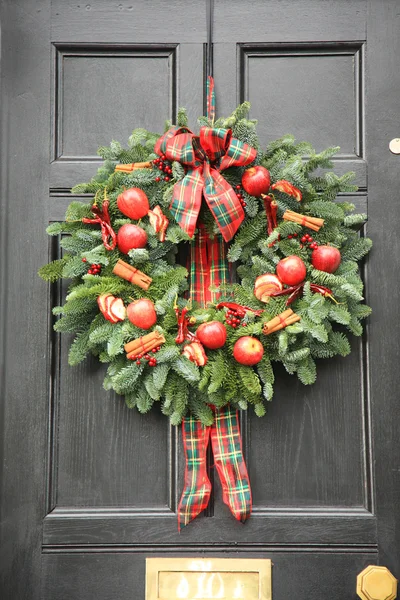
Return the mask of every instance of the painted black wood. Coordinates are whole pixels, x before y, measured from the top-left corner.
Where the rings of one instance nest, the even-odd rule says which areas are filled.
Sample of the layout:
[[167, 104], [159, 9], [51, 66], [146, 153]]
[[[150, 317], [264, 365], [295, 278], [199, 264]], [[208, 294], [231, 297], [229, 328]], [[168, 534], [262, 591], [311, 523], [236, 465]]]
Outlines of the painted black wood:
[[369, 215], [368, 230], [376, 245], [365, 269], [367, 301], [375, 307], [365, 337], [354, 342], [352, 356], [319, 364], [318, 384], [307, 389], [279, 371], [275, 398], [263, 420], [243, 415], [243, 436], [253, 487], [254, 515], [244, 527], [235, 522], [222, 502], [218, 482], [212, 510], [178, 534], [175, 513], [183, 472], [180, 434], [156, 412], [143, 417], [126, 409], [120, 399], [101, 388], [103, 369], [94, 360], [74, 369], [67, 367], [68, 340], [51, 334], [48, 307], [59, 300], [63, 289], [49, 289], [34, 275], [40, 265], [59, 252], [56, 241], [49, 245], [43, 230], [47, 222], [60, 219], [71, 198], [70, 186], [90, 178], [100, 163], [94, 151], [113, 137], [124, 141], [136, 125], [162, 130], [164, 117], [174, 117], [179, 105], [187, 105], [192, 125], [202, 111], [207, 39], [205, 3], [90, 0], [16, 1], [2, 2], [2, 142], [1, 202], [8, 219], [2, 221], [2, 326], [5, 332], [2, 416], [2, 462], [1, 597], [7, 599], [144, 598], [144, 559], [146, 555], [258, 556], [273, 558], [274, 599], [354, 598], [356, 574], [367, 564], [381, 562], [399, 578], [399, 482], [397, 334], [399, 284], [395, 275], [399, 265], [395, 218], [399, 159], [388, 151], [389, 140], [398, 136], [400, 74], [397, 68], [399, 14], [397, 0], [267, 0], [255, 0], [250, 4], [220, 0], [214, 4], [214, 73], [217, 84], [217, 112], [227, 114], [241, 99], [250, 98], [263, 143], [289, 131], [322, 147], [329, 143], [342, 146], [334, 170], [355, 170], [361, 191], [347, 198]]

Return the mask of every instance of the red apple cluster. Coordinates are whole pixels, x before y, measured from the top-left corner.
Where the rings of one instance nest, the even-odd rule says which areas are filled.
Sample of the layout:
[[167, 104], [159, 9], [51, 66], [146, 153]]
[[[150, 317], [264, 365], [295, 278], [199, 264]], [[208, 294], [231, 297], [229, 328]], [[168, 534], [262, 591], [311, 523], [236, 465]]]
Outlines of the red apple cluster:
[[244, 326], [248, 325], [244, 322], [242, 322], [244, 316], [241, 312], [234, 309], [229, 309], [226, 313], [226, 324], [236, 329], [236, 328], [240, 326], [240, 324]]
[[235, 192], [239, 200], [241, 205], [243, 208], [247, 206], [247, 204], [244, 198], [242, 190], [242, 186], [239, 184], [238, 183], [235, 187]]
[[[102, 264], [93, 263], [94, 264], [91, 264], [89, 269], [87, 274], [96, 275], [100, 274], [102, 266], [100, 265]], [[87, 260], [84, 256], [82, 259], [82, 262], [86, 263], [87, 261]]]
[[[301, 237], [301, 243], [305, 245], [308, 244], [310, 249], [314, 250], [315, 249], [318, 247], [318, 244], [313, 238], [310, 234], [307, 233]], [[303, 246], [303, 245], [301, 246], [302, 248]]]
[[[136, 363], [138, 365], [140, 365], [143, 359], [148, 362], [148, 366], [153, 367], [157, 365], [157, 361], [156, 358], [149, 353], [144, 353], [146, 354], [140, 354], [137, 356]], [[161, 348], [161, 346], [159, 346], [150, 351], [154, 354], [158, 352]]]
[[[160, 157], [156, 158], [153, 162], [154, 166], [158, 168], [161, 172], [165, 173], [165, 176], [163, 177], [164, 181], [170, 181], [172, 174], [172, 167], [171, 163], [167, 160], [165, 155], [164, 154]], [[160, 175], [155, 178], [155, 181], [159, 182], [161, 179]]]

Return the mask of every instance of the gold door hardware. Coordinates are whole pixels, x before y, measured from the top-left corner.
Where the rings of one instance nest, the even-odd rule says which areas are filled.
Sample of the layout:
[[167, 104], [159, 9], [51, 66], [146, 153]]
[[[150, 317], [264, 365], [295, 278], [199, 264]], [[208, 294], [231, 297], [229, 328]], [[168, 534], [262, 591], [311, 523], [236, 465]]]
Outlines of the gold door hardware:
[[390, 141], [389, 146], [390, 151], [394, 154], [400, 154], [400, 138], [395, 138]]
[[394, 600], [397, 596], [397, 580], [386, 567], [382, 566], [370, 565], [359, 574], [357, 578], [357, 595], [363, 600]]
[[192, 557], [194, 558], [146, 558], [146, 600], [171, 600], [186, 599], [207, 600], [217, 598], [228, 600], [234, 598], [245, 600], [272, 600], [271, 583], [271, 559], [237, 559], [203, 558]]

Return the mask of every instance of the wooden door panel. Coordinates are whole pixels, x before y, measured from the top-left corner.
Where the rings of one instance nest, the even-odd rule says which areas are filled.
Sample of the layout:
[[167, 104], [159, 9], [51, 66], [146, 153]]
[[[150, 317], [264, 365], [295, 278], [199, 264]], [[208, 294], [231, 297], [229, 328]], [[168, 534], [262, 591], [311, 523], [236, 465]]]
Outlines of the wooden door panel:
[[40, 265], [60, 251], [53, 239], [49, 247], [43, 229], [49, 221], [60, 220], [71, 199], [87, 201], [89, 197], [69, 194], [71, 186], [91, 178], [101, 162], [94, 152], [113, 138], [125, 143], [134, 126], [162, 130], [164, 118], [176, 116], [177, 106], [187, 106], [192, 128], [203, 111], [206, 52], [206, 2], [75, 0], [5, 0], [2, 4], [2, 194], [2, 290], [10, 297], [0, 314], [4, 328], [5, 365], [3, 427], [1, 563], [6, 576], [0, 585], [4, 599], [65, 600], [69, 599], [143, 598], [146, 555], [264, 557], [273, 559], [273, 600], [333, 598], [343, 600], [354, 596], [356, 576], [369, 562], [385, 564], [399, 577], [398, 502], [400, 495], [398, 428], [399, 371], [397, 361], [399, 239], [396, 224], [399, 157], [389, 154], [388, 142], [399, 135], [398, 0], [255, 0], [251, 4], [217, 0], [214, 17], [214, 65], [218, 115], [228, 115], [244, 98], [252, 101], [252, 116], [259, 119], [262, 144], [289, 131], [314, 143], [318, 149], [334, 143], [343, 148], [334, 162], [337, 174], [354, 169], [360, 191], [343, 197], [369, 216], [368, 233], [376, 243], [365, 270], [366, 300], [375, 309], [362, 340], [353, 340], [353, 354], [345, 359], [320, 361], [316, 386], [304, 387], [278, 369], [275, 396], [265, 419], [242, 415], [243, 441], [253, 487], [254, 513], [245, 527], [236, 522], [222, 501], [220, 485], [210, 465], [215, 491], [209, 510], [178, 534], [176, 512], [184, 471], [181, 436], [156, 410], [145, 417], [127, 409], [122, 399], [102, 390], [103, 367], [93, 359], [74, 369], [67, 366], [68, 339], [53, 335], [45, 307], [59, 303], [61, 290], [48, 290], [35, 274]]
[[341, 511], [350, 508], [369, 509], [370, 503], [366, 494], [368, 478], [365, 471], [369, 459], [364, 441], [368, 437], [363, 416], [364, 410], [363, 389], [360, 385], [361, 366], [355, 343], [352, 357], [335, 361], [318, 361], [318, 383], [310, 387], [305, 387], [293, 377], [287, 377], [283, 369], [276, 369], [277, 382], [274, 399], [270, 406], [265, 421], [252, 417], [249, 424], [249, 439], [247, 450], [253, 494], [253, 505], [256, 512], [271, 509], [277, 511], [291, 507], [317, 514], [324, 509]]
[[[158, 44], [151, 42], [139, 44], [120, 43], [117, 35], [114, 44], [95, 43], [89, 44], [53, 43], [53, 95], [52, 99], [53, 115], [52, 150], [50, 177], [51, 190], [69, 189], [77, 183], [91, 180], [102, 160], [96, 155], [97, 147], [109, 144], [112, 138], [125, 145], [134, 127], [143, 127], [162, 134], [166, 119], [175, 120], [178, 105], [188, 104], [197, 117], [202, 111], [203, 83], [203, 44], [178, 43], [174, 44]], [[194, 89], [199, 94], [194, 100]], [[198, 65], [193, 70], [191, 64]]]
[[[93, 600], [99, 598], [114, 598], [125, 600], [144, 598], [145, 582], [145, 558], [150, 555], [148, 550], [139, 550], [134, 553], [121, 554], [118, 548], [112, 553], [81, 553], [50, 555], [44, 555], [44, 593], [43, 600]], [[286, 600], [290, 598], [333, 598], [337, 600], [345, 600], [355, 597], [355, 573], [362, 571], [365, 566], [376, 561], [376, 553], [366, 551], [355, 554], [342, 549], [335, 553], [311, 553], [294, 548], [290, 553], [270, 548], [259, 550], [252, 548], [242, 554], [243, 558], [259, 558], [261, 553], [272, 560], [273, 600]], [[213, 556], [222, 556], [226, 558], [238, 558], [238, 554], [228, 548], [211, 551]], [[186, 552], [173, 551], [166, 556], [182, 557], [199, 556], [191, 549]], [[325, 574], [316, 581], [312, 579], [312, 574], [319, 573]], [[160, 555], [155, 551], [154, 556]]]

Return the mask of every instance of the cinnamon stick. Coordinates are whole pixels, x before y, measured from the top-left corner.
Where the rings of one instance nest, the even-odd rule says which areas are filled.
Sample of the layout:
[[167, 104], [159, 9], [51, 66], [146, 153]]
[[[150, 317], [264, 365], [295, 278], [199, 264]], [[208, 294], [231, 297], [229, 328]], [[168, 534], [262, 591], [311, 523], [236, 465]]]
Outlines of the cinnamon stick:
[[149, 352], [155, 348], [165, 343], [165, 337], [159, 332], [155, 330], [146, 335], [131, 341], [124, 346], [125, 351], [128, 359], [135, 359], [138, 355]]
[[318, 231], [324, 224], [324, 219], [319, 218], [301, 214], [295, 212], [287, 209], [283, 215], [284, 220], [293, 222], [301, 225], [311, 229], [314, 231]]
[[116, 165], [115, 170], [117, 172], [124, 172], [129, 173], [133, 171], [138, 169], [151, 168], [153, 167], [152, 162], [135, 162], [137, 163], [121, 164]]
[[268, 335], [286, 327], [300, 320], [300, 316], [294, 313], [292, 309], [288, 309], [283, 312], [264, 324], [263, 329], [263, 334]]
[[145, 290], [147, 290], [152, 282], [152, 278], [151, 278], [142, 272], [131, 265], [119, 259], [113, 270], [113, 273], [122, 278], [136, 285]]
[[272, 329], [268, 329], [266, 335], [277, 332], [278, 331], [285, 328], [290, 325], [294, 324], [300, 320], [300, 316], [296, 314], [292, 315], [294, 316], [289, 317], [282, 323], [276, 326]]

